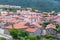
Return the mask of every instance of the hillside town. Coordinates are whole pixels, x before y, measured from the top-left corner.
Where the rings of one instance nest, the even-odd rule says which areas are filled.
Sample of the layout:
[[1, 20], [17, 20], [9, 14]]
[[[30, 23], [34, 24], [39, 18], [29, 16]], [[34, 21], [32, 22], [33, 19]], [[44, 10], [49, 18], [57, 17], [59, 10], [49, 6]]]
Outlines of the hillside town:
[[[31, 8], [22, 9], [21, 6], [0, 5], [0, 36], [4, 37], [2, 35], [4, 35], [7, 40], [12, 40], [14, 38], [10, 35], [10, 32], [9, 32], [11, 29], [17, 29], [18, 31], [25, 30], [29, 33], [30, 36], [34, 35], [33, 36], [37, 36], [41, 38], [41, 40], [45, 39], [43, 37], [44, 35], [51, 34], [53, 38], [57, 38], [57, 40], [60, 40], [60, 12], [51, 11], [51, 12], [41, 12], [42, 11], [34, 10]], [[14, 10], [17, 9], [16, 11], [13, 12], [13, 11], [7, 11], [11, 9], [11, 10]], [[9, 9], [9, 8], [11, 8]], [[9, 35], [7, 36], [7, 35]], [[8, 37], [10, 37], [8, 38]], [[17, 8], [18, 8], [18, 9]], [[5, 9], [5, 10], [4, 9]], [[24, 34], [24, 33], [23, 33]], [[41, 37], [42, 37], [42, 38]], [[23, 39], [22, 40], [23, 40]]]

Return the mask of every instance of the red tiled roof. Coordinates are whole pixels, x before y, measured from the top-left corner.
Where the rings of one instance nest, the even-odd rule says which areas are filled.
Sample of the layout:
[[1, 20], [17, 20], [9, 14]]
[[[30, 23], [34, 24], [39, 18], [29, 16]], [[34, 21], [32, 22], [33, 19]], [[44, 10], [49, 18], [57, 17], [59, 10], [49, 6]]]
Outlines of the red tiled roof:
[[54, 24], [50, 24], [46, 26], [46, 30], [47, 28], [51, 28], [55, 29], [56, 27]]
[[42, 28], [42, 26], [37, 23], [33, 24], [39, 28]]
[[[24, 23], [16, 23], [16, 25], [15, 23], [13, 27], [16, 29], [18, 29], [25, 28], [23, 29], [28, 28], [28, 26], [24, 26]], [[4, 28], [11, 29], [12, 29], [12, 25], [8, 26]]]
[[27, 28], [26, 31], [30, 32], [34, 32], [38, 29], [36, 28]]
[[12, 25], [10, 25], [4, 28], [11, 29], [12, 29]]

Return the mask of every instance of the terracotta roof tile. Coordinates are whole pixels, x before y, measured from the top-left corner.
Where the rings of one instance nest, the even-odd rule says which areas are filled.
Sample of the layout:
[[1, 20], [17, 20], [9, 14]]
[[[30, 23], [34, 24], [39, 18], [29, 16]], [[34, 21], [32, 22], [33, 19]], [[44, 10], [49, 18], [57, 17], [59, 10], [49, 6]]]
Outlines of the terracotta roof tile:
[[39, 28], [42, 28], [42, 26], [37, 23], [33, 24]]
[[54, 24], [50, 24], [46, 26], [46, 30], [48, 28], [54, 28], [55, 30], [56, 26]]
[[12, 25], [10, 25], [8, 26], [4, 27], [7, 29], [12, 29]]
[[[18, 23], [16, 24], [14, 24], [14, 28], [17, 29], [25, 28], [23, 29], [28, 28], [28, 26], [24, 26], [23, 22], [22, 24]], [[8, 26], [4, 28], [11, 29], [12, 27], [12, 25]]]
[[36, 28], [27, 28], [26, 31], [30, 32], [34, 32], [38, 29]]

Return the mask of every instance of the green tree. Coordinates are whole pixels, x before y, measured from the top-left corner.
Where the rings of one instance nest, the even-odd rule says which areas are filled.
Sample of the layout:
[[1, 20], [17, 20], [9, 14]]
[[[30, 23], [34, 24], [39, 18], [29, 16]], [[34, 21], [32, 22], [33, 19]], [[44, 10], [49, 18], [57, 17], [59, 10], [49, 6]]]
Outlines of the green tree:
[[56, 28], [55, 30], [59, 33], [60, 33], [60, 28]]
[[20, 31], [19, 31], [18, 35], [18, 39], [21, 40], [25, 40], [26, 39], [27, 40], [29, 35], [29, 34], [26, 30], [22, 30]]
[[28, 36], [29, 40], [39, 40], [41, 39], [36, 36], [29, 36], [29, 38]]
[[19, 38], [18, 37], [18, 30], [16, 29], [11, 29], [10, 31], [10, 35], [15, 39]]
[[7, 8], [3, 8], [4, 11], [8, 9]]
[[59, 40], [56, 38], [51, 37], [54, 35], [48, 34], [44, 36], [44, 40]]
[[32, 12], [35, 12], [35, 9], [32, 9]]
[[50, 14], [56, 16], [57, 16], [57, 13], [52, 13], [54, 14]]
[[29, 34], [26, 30], [22, 30], [17, 34], [21, 37], [24, 37], [29, 35]]
[[60, 27], [59, 24], [55, 24], [57, 29], [58, 28]]
[[45, 27], [52, 22], [45, 22], [41, 25], [44, 27]]
[[60, 28], [59, 24], [54, 24], [56, 25], [56, 29], [55, 29], [59, 34], [60, 32]]
[[44, 38], [44, 40], [59, 40], [56, 38]]
[[45, 34], [45, 38], [51, 38], [53, 36], [51, 34], [47, 34], [46, 36]]
[[6, 38], [0, 37], [0, 40], [6, 40]]

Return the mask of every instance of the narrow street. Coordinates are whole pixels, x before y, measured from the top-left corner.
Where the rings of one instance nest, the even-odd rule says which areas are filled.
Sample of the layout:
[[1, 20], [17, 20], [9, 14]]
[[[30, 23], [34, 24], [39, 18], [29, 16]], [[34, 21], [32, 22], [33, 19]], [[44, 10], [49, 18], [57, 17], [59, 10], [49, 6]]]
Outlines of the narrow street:
[[42, 35], [41, 40], [45, 40], [44, 37], [45, 34], [46, 36], [46, 30], [44, 28], [42, 31]]

